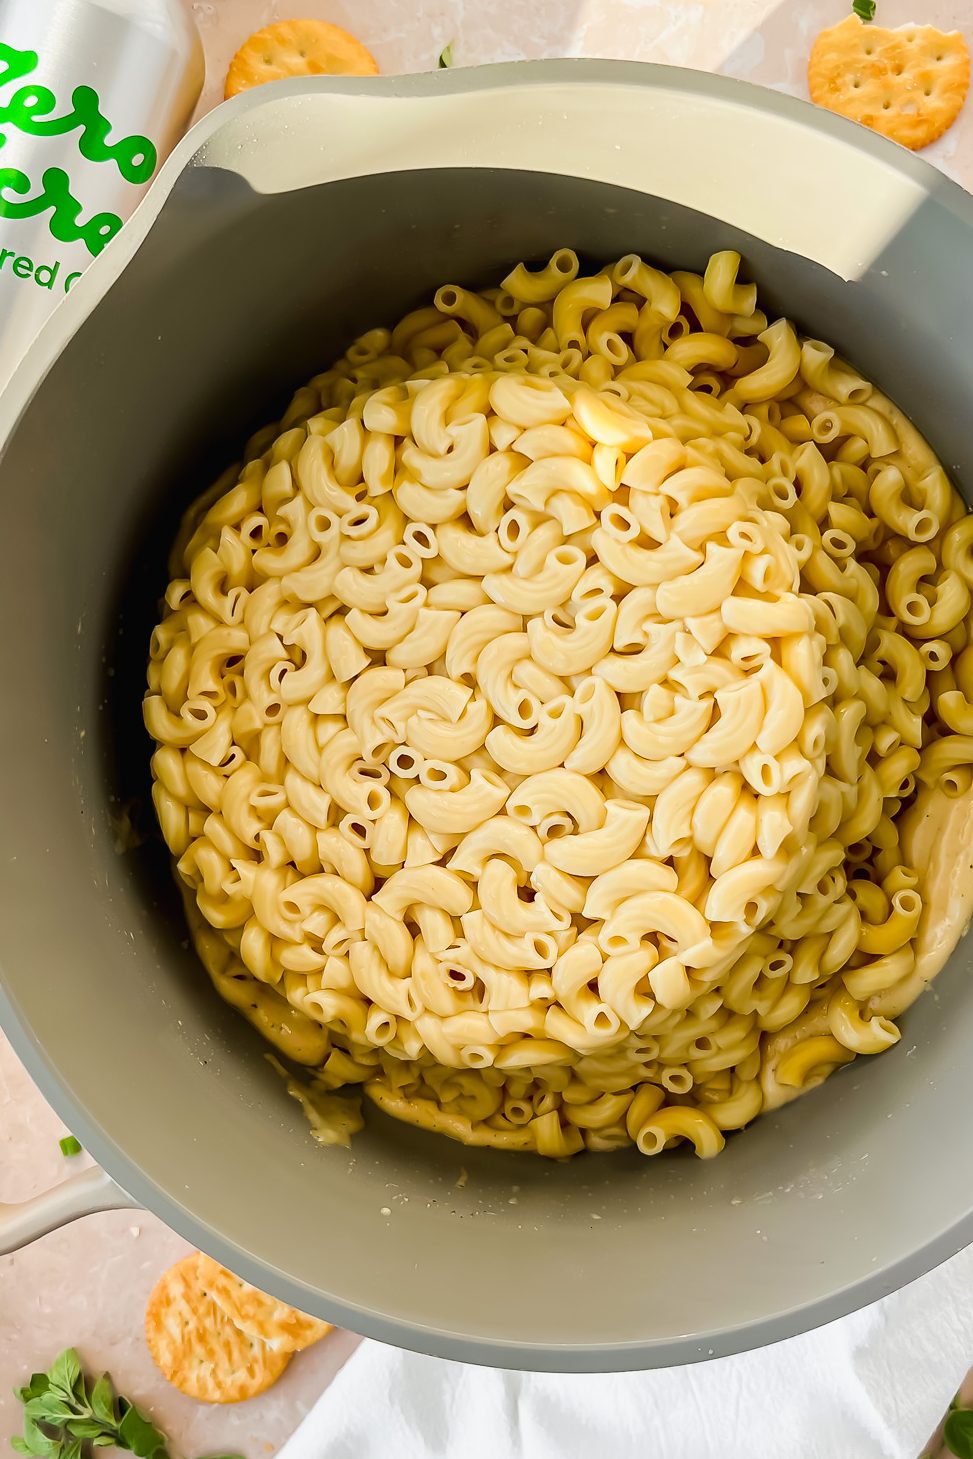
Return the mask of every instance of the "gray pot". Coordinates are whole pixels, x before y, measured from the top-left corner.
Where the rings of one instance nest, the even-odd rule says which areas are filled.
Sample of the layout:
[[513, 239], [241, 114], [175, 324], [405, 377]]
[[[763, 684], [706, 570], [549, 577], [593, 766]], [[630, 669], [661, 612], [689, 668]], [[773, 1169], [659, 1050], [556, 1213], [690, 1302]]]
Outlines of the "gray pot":
[[[962, 484], [973, 479], [973, 201], [927, 165], [861, 129], [766, 90], [691, 72], [617, 63], [559, 62], [367, 82], [285, 84], [258, 90], [209, 116], [180, 147], [130, 224], [55, 314], [0, 405], [4, 558], [0, 586], [0, 791], [5, 841], [0, 892], [0, 1019], [46, 1096], [127, 1193], [247, 1278], [305, 1309], [387, 1341], [456, 1358], [539, 1369], [620, 1369], [674, 1364], [771, 1342], [836, 1317], [907, 1282], [973, 1239], [973, 1012], [966, 947], [906, 1019], [902, 1044], [876, 1061], [861, 1061], [809, 1098], [758, 1122], [714, 1161], [589, 1155], [567, 1165], [464, 1148], [373, 1115], [351, 1151], [317, 1149], [250, 1029], [216, 997], [190, 949], [160, 844], [119, 855], [115, 828], [122, 804], [146, 801], [149, 747], [139, 716], [147, 642], [178, 512], [289, 393], [367, 327], [395, 319], [442, 281], [486, 282], [512, 263], [570, 243], [597, 261], [635, 249], [668, 266], [701, 267], [712, 248], [738, 247], [766, 302], [837, 346], [909, 412]], [[90, 1176], [83, 1191], [60, 1192], [61, 1209], [6, 1216], [6, 1245], [88, 1203], [117, 1200]]]

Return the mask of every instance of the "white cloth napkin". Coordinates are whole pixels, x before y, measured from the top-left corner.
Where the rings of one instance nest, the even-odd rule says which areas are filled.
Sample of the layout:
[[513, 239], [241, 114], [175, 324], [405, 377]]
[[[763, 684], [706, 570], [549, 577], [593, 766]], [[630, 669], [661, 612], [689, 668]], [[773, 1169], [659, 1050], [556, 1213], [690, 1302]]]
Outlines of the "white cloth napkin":
[[973, 1359], [973, 1247], [914, 1283], [868, 1308], [818, 1330], [762, 1350], [690, 1366], [630, 1374], [563, 1376], [479, 1368], [405, 1352], [371, 1341], [362, 1344], [279, 1455], [279, 1459], [515, 1459], [749, 1459], [918, 1459]]

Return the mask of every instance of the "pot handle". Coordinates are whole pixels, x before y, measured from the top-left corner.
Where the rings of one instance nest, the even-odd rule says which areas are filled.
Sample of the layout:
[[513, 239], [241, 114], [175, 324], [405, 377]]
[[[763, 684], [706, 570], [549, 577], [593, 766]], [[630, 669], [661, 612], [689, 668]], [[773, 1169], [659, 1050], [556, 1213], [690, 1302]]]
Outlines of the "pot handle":
[[83, 1216], [102, 1211], [134, 1207], [136, 1203], [97, 1166], [81, 1172], [48, 1191], [19, 1204], [0, 1204], [0, 1255], [8, 1254]]

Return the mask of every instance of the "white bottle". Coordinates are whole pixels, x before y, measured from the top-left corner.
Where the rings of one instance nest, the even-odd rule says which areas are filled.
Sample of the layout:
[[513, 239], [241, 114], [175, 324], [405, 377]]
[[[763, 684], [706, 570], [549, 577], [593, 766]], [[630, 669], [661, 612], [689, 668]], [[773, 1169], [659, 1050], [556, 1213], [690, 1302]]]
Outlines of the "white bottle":
[[22, 355], [45, 319], [94, 257], [108, 245], [143, 194], [159, 165], [186, 129], [202, 88], [204, 67], [201, 43], [183, 0], [0, 0], [0, 391], [13, 376]]

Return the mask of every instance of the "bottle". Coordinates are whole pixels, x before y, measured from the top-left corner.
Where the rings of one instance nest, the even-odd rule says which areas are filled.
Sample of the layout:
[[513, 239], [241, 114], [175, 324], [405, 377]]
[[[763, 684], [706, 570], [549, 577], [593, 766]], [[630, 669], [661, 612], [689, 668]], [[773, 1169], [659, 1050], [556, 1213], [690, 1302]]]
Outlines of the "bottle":
[[110, 243], [147, 188], [159, 165], [186, 129], [202, 89], [204, 70], [202, 47], [185, 0], [0, 0], [0, 391], [9, 381], [37, 330], [85, 269]]

